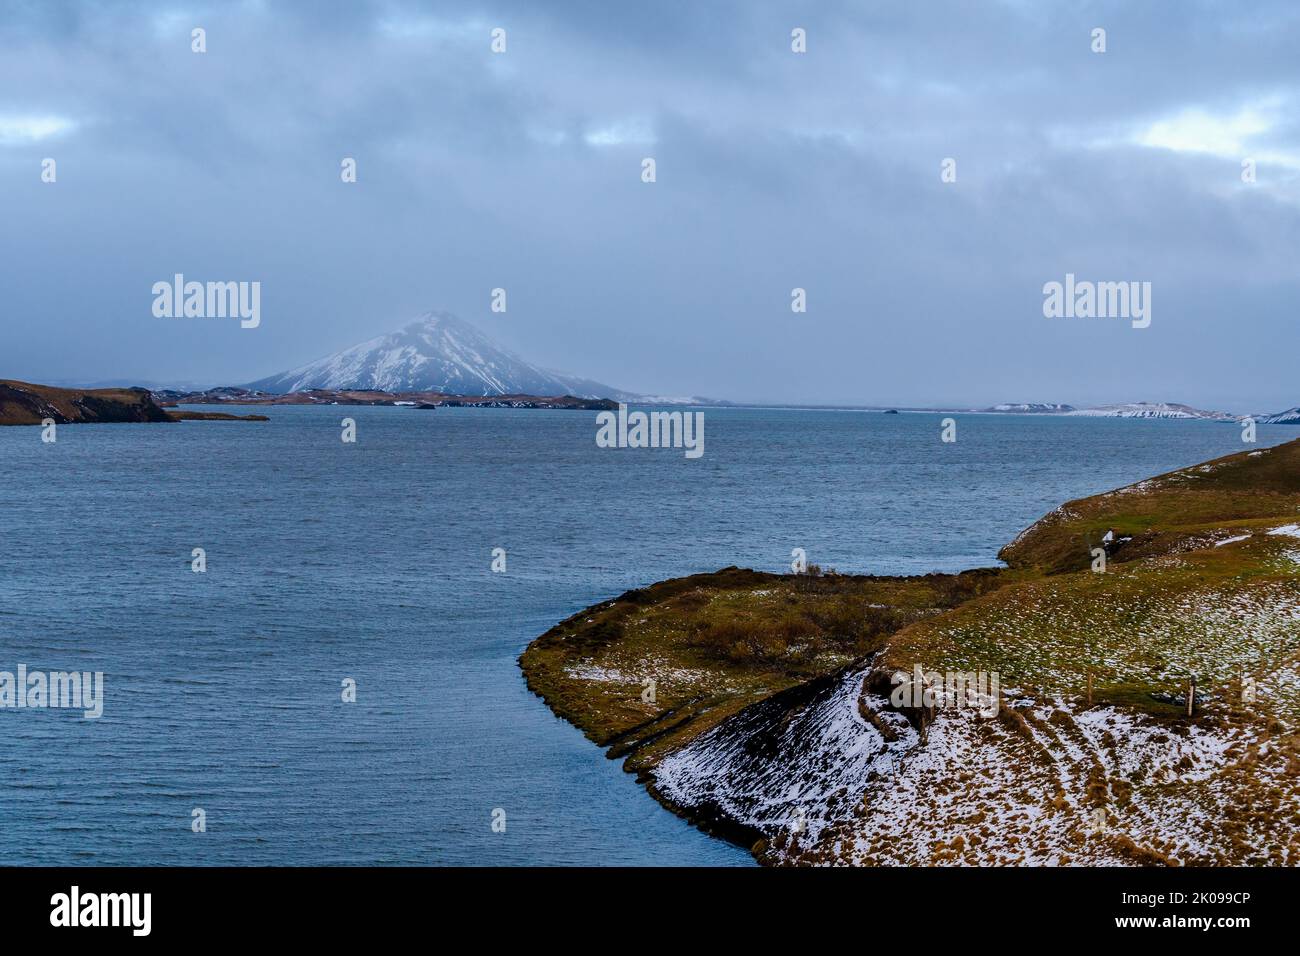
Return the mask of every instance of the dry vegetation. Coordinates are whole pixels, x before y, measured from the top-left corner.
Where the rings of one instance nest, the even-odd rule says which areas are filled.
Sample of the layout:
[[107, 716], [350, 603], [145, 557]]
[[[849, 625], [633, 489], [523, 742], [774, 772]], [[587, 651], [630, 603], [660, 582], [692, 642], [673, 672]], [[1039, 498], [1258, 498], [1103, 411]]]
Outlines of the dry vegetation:
[[[997, 589], [1003, 577], [995, 570], [919, 577], [866, 577], [816, 573], [807, 576], [779, 575], [729, 568], [719, 572], [666, 581], [585, 610], [556, 626], [531, 644], [520, 660], [530, 687], [613, 756], [633, 755], [629, 769], [641, 769], [747, 704], [858, 661], [880, 649], [885, 637], [900, 627], [950, 609], [973, 596]], [[655, 680], [655, 703], [642, 700], [646, 680]]]

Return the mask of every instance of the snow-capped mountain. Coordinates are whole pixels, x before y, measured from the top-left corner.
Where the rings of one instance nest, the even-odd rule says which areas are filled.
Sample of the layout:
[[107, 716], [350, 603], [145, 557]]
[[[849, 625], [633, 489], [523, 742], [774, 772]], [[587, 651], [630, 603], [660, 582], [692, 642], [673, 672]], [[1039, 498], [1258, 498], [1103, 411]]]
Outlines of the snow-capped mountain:
[[1296, 407], [1283, 412], [1271, 415], [1257, 417], [1257, 422], [1263, 424], [1300, 424], [1300, 407]]
[[1136, 402], [1130, 403], [1096, 406], [1091, 408], [1075, 409], [1064, 414], [1075, 416], [1129, 418], [1190, 419], [1199, 419], [1221, 421], [1232, 421], [1237, 417], [1225, 412], [1201, 410], [1183, 404], [1169, 403]]
[[391, 392], [435, 391], [455, 395], [478, 396], [521, 394], [540, 396], [572, 395], [581, 398], [606, 398], [625, 401], [638, 400], [636, 396], [597, 382], [540, 368], [503, 349], [473, 325], [447, 312], [428, 312], [395, 333], [380, 336], [301, 367], [251, 383], [246, 387], [279, 394], [314, 389], [373, 389]]

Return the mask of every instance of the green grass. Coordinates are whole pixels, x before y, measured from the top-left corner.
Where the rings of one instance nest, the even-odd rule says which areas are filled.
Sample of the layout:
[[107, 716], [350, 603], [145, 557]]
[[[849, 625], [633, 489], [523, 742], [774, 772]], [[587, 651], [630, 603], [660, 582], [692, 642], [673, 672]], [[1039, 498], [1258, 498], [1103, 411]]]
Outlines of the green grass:
[[[1154, 713], [1170, 712], [1151, 695], [1183, 692], [1189, 676], [1195, 675], [1200, 694], [1241, 699], [1234, 683], [1244, 676], [1265, 680], [1300, 654], [1300, 622], [1290, 615], [1300, 603], [1300, 567], [1286, 555], [1300, 543], [1285, 537], [1260, 534], [1242, 542], [1134, 563], [1113, 564], [1102, 574], [1084, 571], [1025, 581], [936, 619], [908, 627], [888, 643], [885, 666], [909, 667], [914, 659], [935, 670], [998, 670], [1004, 686], [1021, 686], [1033, 692], [1083, 698], [1091, 671], [1094, 701], [1116, 703]], [[1289, 693], [1270, 697], [1259, 706], [1281, 720], [1294, 721], [1297, 703]]]
[[1010, 567], [1056, 573], [1086, 569], [1092, 561], [1091, 548], [1098, 546], [1108, 530], [1118, 538], [1132, 535], [1133, 541], [1114, 551], [1113, 561], [1142, 560], [1196, 544], [1198, 538], [1214, 531], [1253, 527], [1300, 518], [1300, 442], [1295, 441], [1268, 449], [1252, 449], [1153, 478], [1134, 486], [1070, 502], [1043, 518], [998, 554]]

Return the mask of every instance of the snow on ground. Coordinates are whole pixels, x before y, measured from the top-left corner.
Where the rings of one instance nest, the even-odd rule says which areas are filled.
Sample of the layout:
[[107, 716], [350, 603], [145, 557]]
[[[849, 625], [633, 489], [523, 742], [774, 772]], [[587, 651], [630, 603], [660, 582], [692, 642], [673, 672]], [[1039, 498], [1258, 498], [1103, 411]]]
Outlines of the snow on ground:
[[716, 673], [707, 670], [675, 667], [662, 660], [648, 659], [638, 665], [638, 672], [634, 673], [611, 667], [596, 665], [589, 662], [571, 665], [565, 669], [566, 675], [575, 680], [599, 683], [622, 684], [641, 686], [648, 680], [652, 679], [661, 687], [690, 685], [707, 683], [712, 686], [717, 684]]
[[870, 776], [893, 773], [894, 753], [916, 742], [917, 734], [901, 716], [892, 713], [886, 717], [900, 740], [892, 745], [859, 713], [857, 703], [865, 671], [853, 670], [835, 677], [809, 704], [791, 717], [780, 701], [762, 701], [711, 730], [663, 760], [653, 772], [658, 790], [681, 806], [717, 805], [732, 819], [770, 834], [802, 829], [805, 838], [813, 839], [831, 822], [853, 816], [856, 797], [860, 797]]
[[[720, 725], [664, 760], [654, 772], [657, 789], [679, 806], [714, 809], [765, 834], [775, 862], [925, 865], [934, 863], [1055, 865], [1071, 863], [1125, 865], [1167, 858], [1180, 862], [1241, 861], [1252, 845], [1273, 848], [1272, 862], [1300, 863], [1300, 838], [1294, 813], [1233, 819], [1245, 787], [1258, 783], [1265, 791], [1287, 789], [1294, 801], [1296, 786], [1261, 729], [1238, 725], [1176, 727], [1108, 706], [1085, 711], [1061, 700], [1017, 701], [1017, 710], [1003, 719], [982, 719], [972, 710], [941, 710], [923, 737], [879, 696], [859, 694], [865, 672], [853, 670], [804, 703], [764, 701]], [[898, 738], [890, 743], [858, 708], [869, 708]]]

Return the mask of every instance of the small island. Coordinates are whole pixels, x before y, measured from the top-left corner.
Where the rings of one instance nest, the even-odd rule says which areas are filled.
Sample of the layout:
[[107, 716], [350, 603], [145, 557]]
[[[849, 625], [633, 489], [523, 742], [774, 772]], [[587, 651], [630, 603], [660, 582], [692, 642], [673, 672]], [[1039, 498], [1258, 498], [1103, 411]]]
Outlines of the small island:
[[[1007, 567], [911, 577], [840, 575], [809, 565], [804, 573], [774, 574], [734, 568], [653, 584], [582, 610], [532, 642], [519, 659], [529, 687], [636, 776], [663, 805], [771, 865], [1296, 865], [1300, 852], [1300, 440], [1271, 448], [1245, 451], [1064, 505], [1031, 526], [998, 554]], [[963, 706], [958, 676], [995, 677], [993, 692], [976, 706]]]

